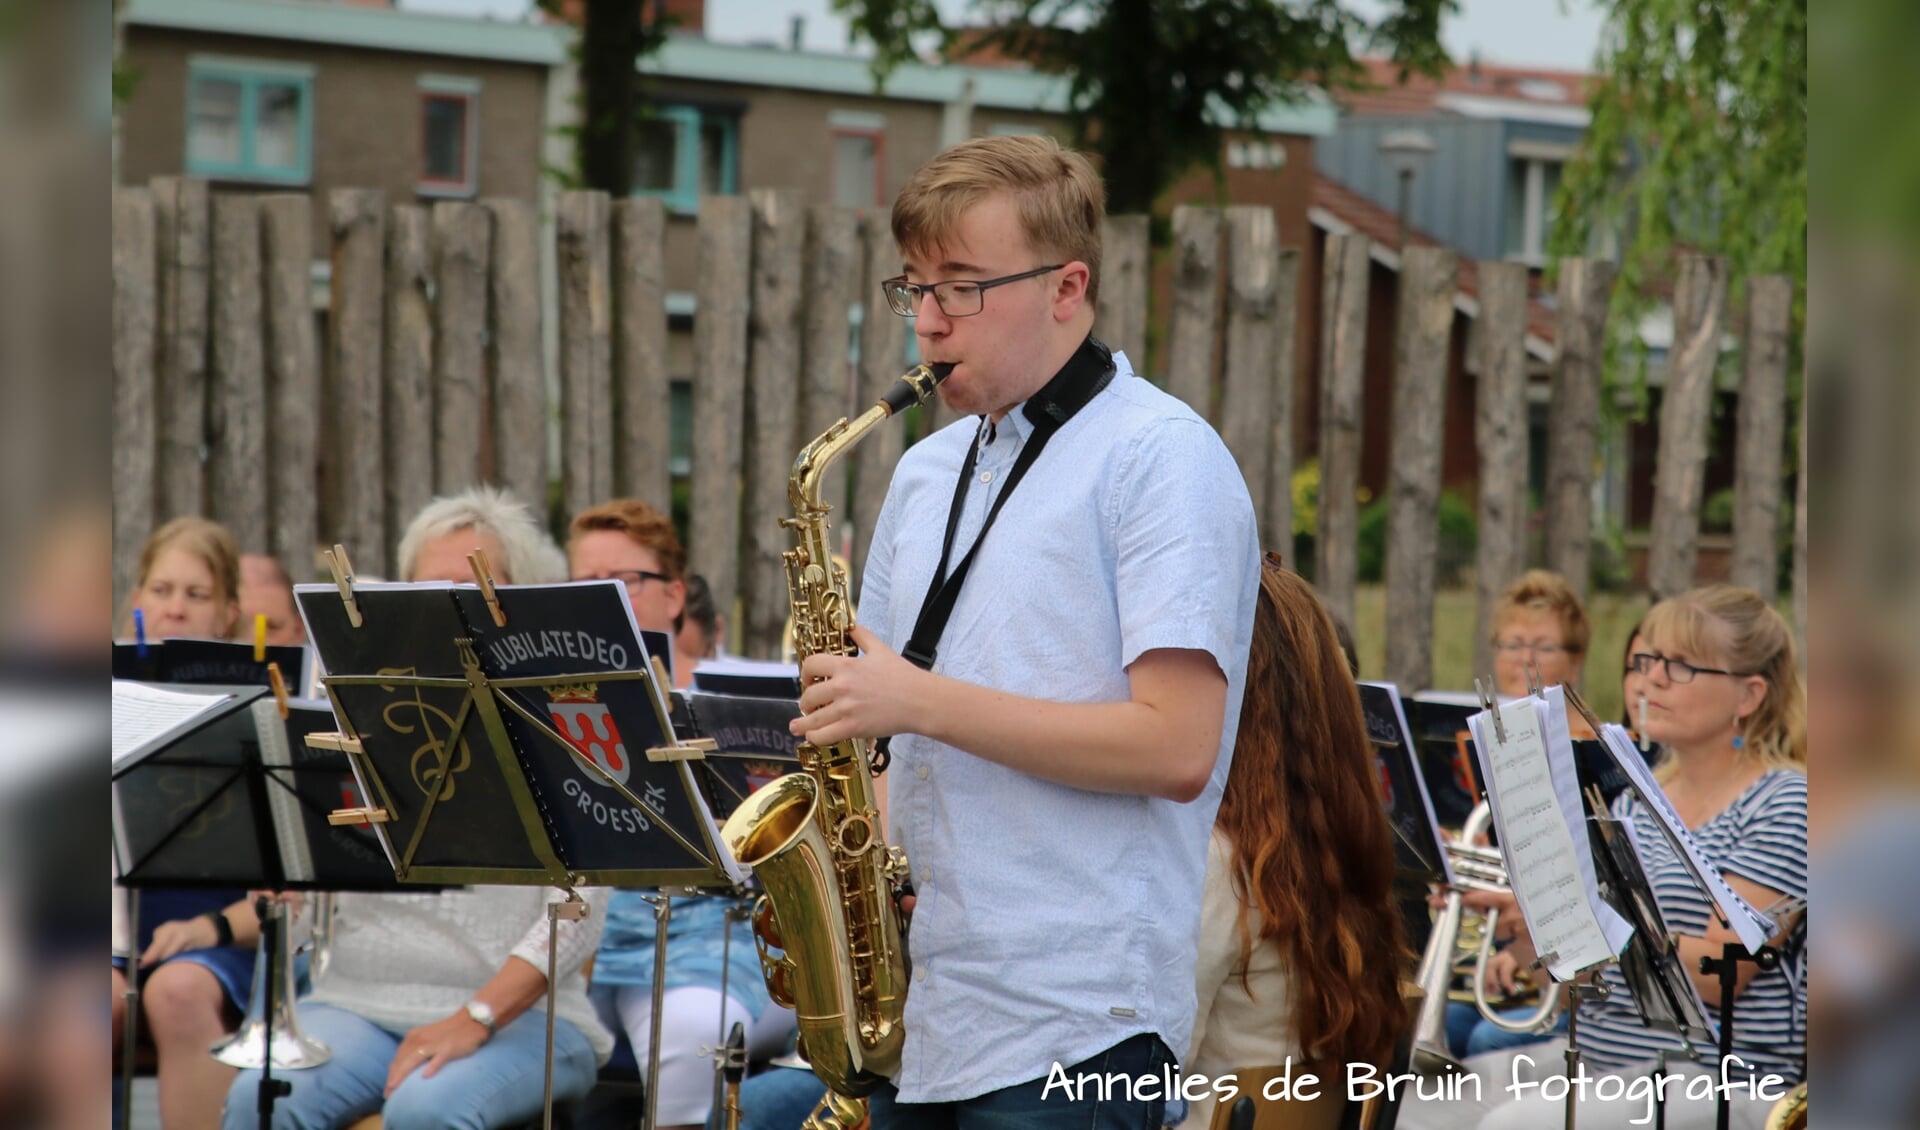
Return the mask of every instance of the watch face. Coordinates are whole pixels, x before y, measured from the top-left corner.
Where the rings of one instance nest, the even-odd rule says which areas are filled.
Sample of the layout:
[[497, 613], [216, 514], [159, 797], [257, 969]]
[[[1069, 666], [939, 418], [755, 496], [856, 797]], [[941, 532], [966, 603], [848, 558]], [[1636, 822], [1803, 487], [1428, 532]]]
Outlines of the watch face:
[[471, 1001], [465, 1007], [466, 1011], [470, 1017], [483, 1026], [490, 1032], [494, 1029], [495, 1021], [493, 1010], [483, 1002]]

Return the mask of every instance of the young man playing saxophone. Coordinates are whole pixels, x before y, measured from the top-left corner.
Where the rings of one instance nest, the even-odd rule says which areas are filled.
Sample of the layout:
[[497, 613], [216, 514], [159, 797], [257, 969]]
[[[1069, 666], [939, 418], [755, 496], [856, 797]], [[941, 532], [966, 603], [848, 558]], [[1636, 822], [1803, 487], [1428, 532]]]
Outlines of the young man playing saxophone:
[[1249, 496], [1234, 462], [1210, 425], [1091, 338], [1105, 192], [1087, 160], [1042, 136], [979, 138], [940, 153], [911, 179], [892, 211], [906, 273], [882, 286], [891, 308], [914, 322], [923, 358], [955, 365], [939, 393], [953, 411], [970, 416], [911, 448], [899, 463], [872, 539], [854, 636], [862, 655], [810, 657], [796, 730], [814, 744], [891, 735], [890, 840], [906, 849], [915, 893], [902, 1070], [872, 1101], [874, 1125], [1157, 1126], [1163, 1095], [1048, 1086], [1058, 1069], [1157, 1077], [1187, 1040], [1194, 1010], [1195, 940], [1208, 839], [1238, 720], [1257, 585], [1257, 536]]

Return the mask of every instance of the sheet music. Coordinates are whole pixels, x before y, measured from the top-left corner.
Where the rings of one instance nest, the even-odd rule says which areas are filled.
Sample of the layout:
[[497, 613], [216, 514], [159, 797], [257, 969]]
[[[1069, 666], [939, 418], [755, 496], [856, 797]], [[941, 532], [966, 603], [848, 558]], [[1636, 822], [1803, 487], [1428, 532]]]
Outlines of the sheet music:
[[[1550, 738], [1549, 703], [1530, 696], [1499, 707], [1499, 719], [1507, 738], [1499, 743], [1490, 717], [1484, 710], [1468, 719], [1487, 781], [1488, 794], [1513, 889], [1540, 955], [1556, 955], [1546, 966], [1556, 981], [1568, 981], [1581, 971], [1615, 957], [1631, 935], [1632, 926], [1598, 899], [1596, 877], [1584, 830], [1569, 743], [1556, 750]], [[1565, 741], [1564, 708], [1557, 729]], [[1569, 824], [1568, 802], [1575, 822]]]
[[1628, 777], [1630, 787], [1656, 819], [1659, 826], [1689, 872], [1699, 890], [1711, 900], [1750, 953], [1758, 952], [1777, 928], [1774, 920], [1751, 906], [1727, 884], [1718, 867], [1709, 862], [1633, 745], [1631, 733], [1615, 722], [1602, 726], [1601, 742]]
[[293, 763], [289, 746], [285, 721], [280, 717], [277, 703], [271, 697], [254, 701], [250, 708], [259, 743], [261, 762], [270, 777], [265, 791], [279, 849], [284, 877], [291, 882], [311, 882], [314, 877], [314, 868], [301, 821], [299, 799], [291, 790], [290, 771]]
[[123, 680], [114, 680], [112, 686], [112, 726], [111, 735], [112, 763], [115, 771], [163, 737], [182, 730], [236, 697], [229, 693], [212, 694], [181, 692]]

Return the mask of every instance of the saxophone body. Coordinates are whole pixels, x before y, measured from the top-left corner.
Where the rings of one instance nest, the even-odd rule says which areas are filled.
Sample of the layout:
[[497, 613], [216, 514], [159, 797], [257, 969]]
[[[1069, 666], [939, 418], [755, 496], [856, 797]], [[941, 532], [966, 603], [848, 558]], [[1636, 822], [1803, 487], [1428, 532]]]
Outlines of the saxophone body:
[[[803, 741], [797, 748], [801, 771], [780, 777], [749, 796], [723, 825], [722, 835], [737, 859], [758, 875], [766, 889], [753, 923], [769, 994], [797, 1014], [801, 1052], [830, 1091], [815, 1119], [821, 1125], [847, 1124], [864, 1112], [864, 1099], [899, 1069], [907, 977], [902, 921], [891, 891], [908, 874], [905, 854], [884, 844], [867, 739], [850, 739], [823, 748]], [[852, 420], [842, 419], [798, 453], [788, 484], [793, 516], [782, 523], [795, 534], [795, 547], [784, 554], [797, 659], [819, 654], [851, 655], [851, 602], [847, 574], [831, 557], [821, 480], [827, 468], [874, 428], [902, 410], [930, 397], [951, 366], [922, 364], [904, 375], [877, 403]]]

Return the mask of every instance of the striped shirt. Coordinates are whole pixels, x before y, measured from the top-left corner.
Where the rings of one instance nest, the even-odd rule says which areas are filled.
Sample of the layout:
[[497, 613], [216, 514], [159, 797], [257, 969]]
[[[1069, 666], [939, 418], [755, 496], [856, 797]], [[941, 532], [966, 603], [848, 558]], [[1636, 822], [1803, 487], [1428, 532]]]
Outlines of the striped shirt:
[[[1804, 897], [1808, 890], [1807, 779], [1803, 771], [1777, 770], [1764, 774], [1724, 810], [1692, 833], [1705, 856], [1729, 876], [1738, 876], [1787, 895]], [[1775, 1073], [1795, 1082], [1802, 1078], [1805, 1053], [1805, 971], [1784, 961], [1773, 971], [1757, 973], [1734, 1004], [1733, 1052], [1758, 1072]], [[1660, 1051], [1679, 1048], [1676, 1037], [1647, 1028], [1639, 1017], [1618, 964], [1608, 964], [1602, 974], [1611, 995], [1581, 1007], [1578, 1029], [1579, 1048], [1595, 1068], [1613, 1071], [1654, 1060]], [[1694, 885], [1678, 855], [1661, 832], [1652, 813], [1630, 791], [1620, 794], [1611, 807], [1616, 818], [1630, 822], [1648, 877], [1669, 930], [1680, 935], [1704, 936], [1712, 913], [1709, 901]], [[1718, 1021], [1717, 1009], [1709, 1006], [1710, 1017]]]

